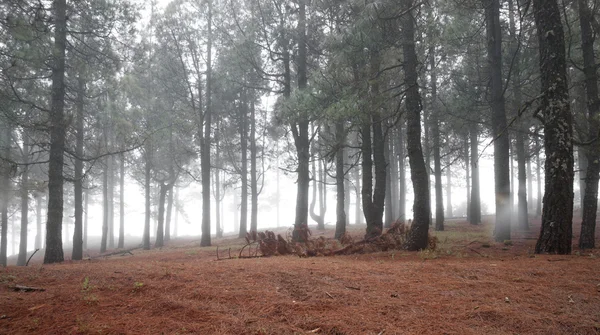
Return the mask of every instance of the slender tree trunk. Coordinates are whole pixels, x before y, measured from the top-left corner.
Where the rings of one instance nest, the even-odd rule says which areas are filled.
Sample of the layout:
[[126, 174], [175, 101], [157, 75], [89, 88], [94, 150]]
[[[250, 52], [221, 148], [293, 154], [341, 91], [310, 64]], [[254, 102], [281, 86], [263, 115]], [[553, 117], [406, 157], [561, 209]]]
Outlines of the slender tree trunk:
[[398, 134], [398, 153], [399, 175], [398, 177], [399, 181], [398, 212], [398, 217], [401, 222], [405, 222], [407, 218], [406, 217], [406, 177], [405, 160], [406, 152], [405, 154], [404, 131], [401, 124]]
[[166, 213], [165, 224], [165, 233], [164, 238], [165, 242], [170, 241], [171, 239], [171, 226], [172, 212], [174, 197], [173, 193], [174, 193], [173, 187], [172, 187], [168, 190], [167, 203]]
[[436, 206], [436, 212], [435, 229], [438, 231], [444, 231], [444, 216], [443, 193], [442, 179], [441, 158], [440, 149], [441, 145], [438, 112], [437, 107], [437, 79], [435, 65], [435, 48], [430, 46], [430, 50], [431, 82], [431, 129], [433, 140], [433, 148], [434, 168], [435, 184]]
[[[215, 144], [215, 166], [218, 168], [214, 172], [214, 183], [216, 219], [216, 237], [219, 238], [223, 237], [223, 217], [221, 214], [222, 201], [221, 190], [221, 181], [220, 177], [221, 173], [220, 169], [221, 167], [220, 144], [219, 137], [219, 130], [217, 129], [214, 140]], [[221, 122], [218, 122], [218, 129], [221, 125]], [[170, 195], [170, 199], [172, 202], [172, 192]]]
[[466, 175], [465, 173], [466, 181], [466, 194], [467, 192], [466, 213], [467, 221], [471, 223], [470, 217], [471, 213], [470, 209], [471, 203], [471, 171], [470, 169], [471, 165], [469, 152], [470, 148], [469, 143], [469, 136], [468, 131], [464, 139], [465, 146], [464, 149], [464, 157], [465, 167]]
[[256, 134], [256, 125], [255, 108], [254, 99], [252, 98], [250, 102], [250, 172], [251, 206], [251, 218], [250, 222], [252, 231], [258, 231], [257, 223], [258, 219], [258, 202], [257, 157]]
[[120, 195], [119, 204], [119, 231], [118, 248], [124, 248], [124, 243], [125, 209], [125, 157], [124, 153], [120, 153], [120, 169], [119, 178], [120, 176], [119, 185], [120, 189], [119, 190], [119, 197]]
[[240, 224], [239, 237], [241, 238], [245, 237], [247, 230], [248, 199], [248, 172], [247, 161], [248, 163], [247, 154], [248, 149], [247, 140], [247, 122], [248, 124], [247, 115], [247, 102], [244, 92], [240, 109], [241, 114], [240, 117], [240, 131], [241, 153], [242, 160], [241, 165], [241, 195], [240, 218]]
[[480, 189], [479, 171], [478, 134], [478, 129], [474, 125], [470, 132], [471, 154], [471, 166], [472, 176], [471, 191], [470, 214], [470, 224], [476, 225], [481, 223], [481, 212]]
[[[319, 169], [317, 172], [316, 163], [318, 159], [316, 153], [315, 154], [316, 149], [314, 148], [315, 144], [313, 144], [313, 150], [311, 164], [311, 172], [313, 176], [312, 181], [312, 198], [309, 207], [309, 214], [312, 220], [314, 220], [317, 224], [317, 230], [325, 230], [324, 219], [322, 211], [323, 206], [322, 201], [323, 201], [322, 192], [322, 183], [324, 182], [321, 178], [322, 175], [320, 161], [319, 164]], [[319, 200], [319, 214], [316, 215], [315, 208], [318, 196]], [[313, 129], [310, 131], [314, 133], [314, 124], [310, 126]]]
[[76, 156], [74, 164], [74, 217], [75, 226], [74, 228], [72, 258], [74, 260], [81, 260], [83, 257], [83, 166], [83, 161], [79, 158], [82, 158], [84, 154], [84, 112], [85, 82], [83, 78], [79, 77], [77, 81], [78, 85], [77, 94], [75, 127], [76, 127]]
[[212, 96], [212, 6], [212, 0], [208, 0], [208, 7], [207, 32], [207, 59], [206, 82], [206, 110], [204, 116], [204, 136], [201, 145], [201, 164], [202, 186], [202, 233], [200, 246], [211, 246], [211, 217], [210, 213], [211, 207], [210, 203], [211, 195], [210, 186], [211, 164], [210, 160], [211, 148], [211, 132], [212, 110], [211, 102]]
[[[406, 246], [407, 250], [418, 250], [427, 248], [429, 239], [428, 232], [430, 220], [430, 197], [428, 185], [428, 170], [426, 166], [421, 145], [421, 100], [417, 80], [417, 66], [418, 62], [415, 47], [415, 32], [413, 10], [409, 10], [402, 20], [402, 26], [404, 34], [403, 47], [406, 94], [407, 145], [408, 154], [414, 193], [413, 216], [414, 220], [410, 229]], [[414, 6], [412, 0], [408, 0], [405, 6], [409, 9]]]
[[5, 160], [0, 178], [1, 186], [0, 192], [1, 198], [0, 204], [1, 218], [0, 256], [0, 266], [7, 267], [8, 237], [8, 207], [10, 195], [10, 173], [11, 167], [6, 162], [10, 161], [11, 134], [12, 128], [7, 122], [4, 126], [2, 137], [2, 156]]
[[362, 189], [360, 172], [360, 168], [358, 165], [354, 167], [355, 193], [355, 224], [362, 224], [363, 222], [363, 215], [361, 209], [361, 189]]
[[41, 249], [42, 243], [42, 195], [39, 191], [35, 193], [36, 209], [36, 227], [35, 248], [37, 249]]
[[64, 118], [65, 94], [65, 58], [67, 25], [66, 8], [66, 0], [54, 0], [53, 4], [54, 16], [54, 42], [53, 55], [51, 109], [50, 116], [50, 148], [48, 172], [48, 203], [46, 231], [46, 246], [44, 260], [45, 264], [60, 262], [64, 260], [62, 241], [63, 197], [63, 166], [64, 160], [63, 153], [65, 145], [65, 122]]
[[452, 200], [452, 180], [450, 164], [449, 163], [446, 167], [446, 209], [448, 219], [453, 217]]
[[390, 180], [389, 187], [391, 191], [391, 201], [390, 205], [391, 209], [391, 223], [395, 222], [398, 218], [398, 206], [399, 202], [398, 193], [398, 178], [397, 139], [397, 133], [400, 129], [394, 129], [388, 134], [389, 140], [389, 150], [388, 161]]
[[[600, 112], [600, 101], [598, 91], [598, 83], [597, 66], [594, 54], [594, 33], [591, 22], [595, 19], [586, 0], [578, 0], [578, 4], [582, 41], [582, 49], [584, 61], [584, 68], [588, 115], [588, 139], [593, 140], [597, 137], [600, 130], [600, 123], [597, 116]], [[595, 248], [595, 237], [598, 195], [598, 187], [600, 168], [600, 145], [596, 139], [587, 150], [587, 160], [588, 164], [586, 174], [584, 200], [583, 198], [581, 233], [578, 246], [582, 249], [590, 249]]]
[[[109, 228], [109, 218], [110, 212], [108, 204], [109, 198], [108, 186], [109, 180], [108, 175], [109, 173], [108, 164], [106, 164], [103, 174], [102, 190], [103, 198], [103, 215], [102, 232], [100, 252], [102, 253], [106, 251], [107, 247]], [[108, 159], [105, 160], [108, 162]]]
[[179, 188], [177, 187], [175, 187], [174, 204], [175, 209], [174, 226], [174, 236], [176, 239], [179, 235], [178, 234], [179, 205]]
[[145, 213], [144, 230], [142, 243], [144, 250], [150, 250], [150, 231], [151, 209], [151, 149], [152, 151], [151, 145], [147, 144], [145, 150], [145, 180], [144, 184], [145, 196]]
[[344, 122], [341, 120], [336, 121], [335, 133], [338, 150], [336, 152], [336, 223], [335, 238], [338, 239], [345, 235], [347, 222], [346, 211], [346, 197], [344, 169], [344, 158], [346, 141], [345, 136]]
[[541, 148], [537, 139], [536, 140], [536, 169], [537, 191], [537, 195], [536, 204], [537, 202], [536, 211], [536, 215], [537, 217], [541, 217], [542, 209], [542, 188], [541, 171], [540, 152]]
[[85, 189], [84, 211], [84, 215], [83, 236], [83, 250], [87, 250], [88, 248], [88, 235], [89, 213], [89, 199], [90, 195], [89, 188]]
[[[108, 169], [109, 173], [108, 180], [108, 202], [109, 220], [108, 225], [109, 223], [108, 230], [108, 247], [113, 250], [114, 246], [114, 200], [114, 180], [115, 170], [114, 166], [115, 166], [114, 156], [111, 155], [108, 159], [109, 166]], [[112, 125], [111, 127], [110, 135], [111, 137], [111, 143], [112, 141]]]
[[[277, 227], [280, 227], [280, 170], [279, 159], [279, 155], [278, 153], [276, 160], [276, 209], [276, 213]], [[279, 152], [278, 142], [276, 145], [276, 152]]]
[[535, 20], [538, 33], [540, 62], [541, 88], [543, 95], [540, 102], [540, 108], [544, 121], [544, 146], [546, 155], [545, 168], [545, 192], [543, 206], [541, 232], [535, 248], [536, 253], [571, 254], [573, 203], [573, 143], [572, 116], [570, 112], [567, 76], [566, 69], [565, 45], [560, 10], [556, 0], [534, 0], [533, 5]]
[[28, 224], [29, 201], [28, 194], [28, 177], [29, 149], [29, 134], [25, 131], [22, 132], [23, 136], [22, 155], [24, 164], [21, 176], [21, 183], [20, 187], [21, 199], [21, 221], [20, 234], [19, 253], [17, 262], [17, 266], [23, 266], [26, 264], [27, 252]]
[[530, 208], [533, 204], [533, 188], [532, 177], [533, 179], [531, 164], [531, 151], [528, 145], [527, 149], [526, 162], [527, 177], [526, 175], [527, 183], [527, 196], [528, 210], [529, 212], [529, 206]]
[[391, 148], [392, 138], [390, 133], [386, 138], [385, 143], [384, 154], [387, 160], [387, 161], [391, 163], [386, 165], [386, 185], [387, 185], [385, 194], [384, 207], [385, 214], [384, 217], [384, 228], [390, 228], [393, 220], [393, 209], [392, 202], [393, 204], [392, 193], [392, 188], [393, 190], [391, 172], [392, 168], [392, 164], [393, 148]]

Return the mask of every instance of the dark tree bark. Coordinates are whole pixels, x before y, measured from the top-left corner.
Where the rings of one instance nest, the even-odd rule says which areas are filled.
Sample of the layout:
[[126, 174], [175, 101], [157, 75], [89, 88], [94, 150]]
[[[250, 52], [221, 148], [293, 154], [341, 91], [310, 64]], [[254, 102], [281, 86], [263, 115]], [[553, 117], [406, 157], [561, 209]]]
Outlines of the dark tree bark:
[[172, 183], [165, 184], [161, 182], [159, 188], [158, 216], [158, 222], [157, 227], [155, 247], [159, 247], [159, 248], [164, 246], [164, 238], [165, 224], [164, 226], [165, 218], [165, 205], [167, 193], [172, 189], [173, 185]]
[[[300, 231], [308, 224], [308, 194], [310, 178], [309, 176], [310, 144], [308, 131], [309, 121], [305, 111], [301, 111], [296, 123], [291, 125], [292, 132], [296, 149], [298, 163], [297, 174], [297, 187], [296, 210], [293, 237], [294, 241], [302, 242]], [[297, 62], [298, 90], [304, 90], [307, 85], [307, 52], [306, 29], [306, 0], [299, 0], [298, 35], [298, 53]]]
[[336, 158], [336, 223], [335, 238], [338, 239], [345, 235], [347, 222], [346, 211], [346, 197], [344, 169], [344, 160], [346, 136], [344, 127], [344, 123], [341, 119], [336, 122], [335, 133], [337, 145]]
[[486, 0], [485, 2], [488, 62], [490, 67], [490, 76], [491, 88], [490, 86], [491, 99], [490, 104], [492, 112], [492, 124], [494, 140], [494, 160], [495, 194], [496, 215], [494, 236], [496, 241], [500, 242], [511, 239], [511, 219], [510, 186], [511, 182], [510, 169], [509, 165], [511, 160], [509, 153], [510, 147], [507, 126], [504, 97], [503, 92], [501, 31], [500, 18], [500, 7], [499, 0]]
[[527, 194], [528, 212], [530, 207], [533, 205], [533, 187], [532, 178], [533, 178], [531, 166], [531, 151], [529, 147], [528, 145], [527, 149], [526, 160], [526, 169], [527, 177], [526, 175], [527, 183]]
[[431, 128], [433, 144], [434, 171], [435, 183], [436, 207], [436, 212], [435, 229], [438, 231], [444, 231], [444, 210], [443, 197], [442, 174], [440, 149], [441, 145], [439, 123], [439, 117], [437, 107], [437, 83], [435, 55], [435, 47], [429, 47], [430, 59], [429, 57], [431, 70], [430, 74], [431, 78]]
[[600, 145], [599, 141], [594, 139], [598, 136], [600, 129], [600, 123], [598, 119], [598, 115], [600, 111], [600, 101], [598, 93], [598, 84], [597, 65], [595, 61], [594, 50], [594, 32], [592, 28], [592, 23], [594, 17], [588, 5], [587, 0], [578, 0], [578, 8], [579, 12], [582, 41], [582, 46], [588, 115], [588, 136], [589, 140], [595, 140], [587, 149], [586, 156], [588, 164], [585, 176], [585, 191], [583, 200], [581, 233], [578, 246], [582, 249], [588, 249], [595, 248], [595, 235], [597, 210], [598, 192], [598, 184], [600, 169]]
[[8, 208], [10, 193], [10, 172], [11, 168], [8, 163], [10, 160], [11, 134], [12, 130], [10, 124], [6, 123], [4, 126], [2, 137], [2, 156], [5, 160], [2, 165], [2, 169], [0, 177], [0, 193], [1, 197], [0, 204], [1, 218], [0, 257], [0, 266], [7, 267], [7, 255], [8, 247], [7, 243], [8, 239]]
[[48, 203], [46, 233], [46, 249], [44, 259], [44, 264], [60, 262], [64, 260], [62, 241], [63, 195], [63, 167], [64, 159], [63, 154], [65, 146], [65, 121], [64, 117], [65, 97], [65, 58], [67, 25], [66, 10], [66, 0], [54, 0], [53, 4], [54, 16], [54, 45], [53, 52], [52, 85], [50, 120], [50, 147], [48, 173]]
[[119, 193], [120, 198], [119, 205], [119, 231], [118, 248], [124, 248], [124, 236], [125, 214], [125, 157], [124, 153], [120, 153], [120, 169], [119, 178], [120, 176], [119, 185], [120, 186]]
[[[521, 120], [517, 128], [516, 137], [517, 164], [518, 168], [518, 189], [517, 193], [518, 201], [517, 226], [524, 230], [529, 230], [527, 194], [526, 151], [526, 136], [527, 128], [524, 120]], [[514, 97], [514, 104], [513, 108], [516, 112], [520, 110], [522, 101], [521, 86], [521, 74], [520, 57], [519, 42], [516, 30], [516, 26], [514, 16], [515, 11], [513, 3], [513, 0], [508, 0], [509, 10], [509, 23], [511, 39], [511, 54], [513, 55], [512, 62], [512, 85]]]
[[88, 249], [88, 235], [89, 213], [89, 199], [90, 195], [89, 188], [85, 188], [84, 211], [84, 215], [83, 236], [83, 249], [86, 250]]
[[541, 170], [540, 151], [541, 149], [538, 141], [536, 137], [535, 143], [536, 149], [536, 172], [537, 188], [536, 211], [536, 215], [537, 217], [541, 217], [542, 209], [542, 194], [541, 187], [542, 183], [541, 176]]
[[201, 165], [202, 187], [202, 234], [200, 244], [202, 246], [211, 246], [211, 217], [210, 213], [211, 193], [210, 189], [211, 183], [211, 162], [210, 158], [211, 154], [211, 133], [212, 111], [211, 98], [212, 100], [212, 9], [212, 0], [208, 0], [208, 7], [207, 30], [207, 50], [206, 89], [206, 109], [204, 115], [204, 128], [203, 137], [201, 140]]
[[533, 5], [535, 20], [538, 32], [542, 98], [540, 102], [540, 108], [544, 123], [544, 146], [546, 155], [545, 168], [545, 191], [543, 205], [541, 232], [535, 248], [536, 253], [571, 254], [573, 203], [573, 143], [572, 116], [570, 112], [567, 76], [566, 69], [565, 45], [560, 10], [556, 0], [534, 0]]
[[[381, 106], [377, 103], [375, 103], [361, 129], [362, 141], [361, 147], [362, 159], [362, 203], [364, 216], [367, 224], [365, 238], [368, 238], [380, 235], [383, 230], [383, 217], [386, 187], [385, 139], [383, 135], [381, 115]], [[379, 71], [381, 62], [381, 56], [379, 50], [370, 50], [370, 78], [376, 78]], [[373, 101], [376, 101], [379, 95], [379, 84], [377, 78], [370, 81], [370, 94]], [[373, 167], [375, 174], [374, 179], [373, 177]], [[376, 182], [373, 188], [373, 180]]]
[[256, 133], [256, 122], [254, 98], [252, 97], [250, 104], [250, 167], [251, 213], [251, 217], [250, 221], [251, 231], [257, 231], [258, 219], [258, 190], [257, 167], [257, 156]]
[[27, 254], [28, 223], [29, 201], [28, 182], [29, 184], [28, 177], [29, 149], [29, 134], [24, 130], [23, 135], [22, 155], [24, 164], [21, 176], [20, 194], [21, 196], [21, 220], [20, 235], [19, 252], [17, 262], [17, 266], [25, 266], [26, 262]]
[[473, 126], [470, 132], [471, 154], [471, 168], [472, 176], [471, 191], [470, 214], [470, 224], [476, 225], [481, 223], [481, 211], [480, 190], [479, 171], [478, 134], [478, 130], [476, 126]]
[[79, 158], [82, 158], [84, 153], [84, 111], [85, 83], [84, 79], [80, 76], [77, 81], [78, 85], [77, 90], [76, 113], [75, 125], [76, 131], [76, 155], [74, 165], [74, 215], [74, 230], [73, 239], [72, 260], [81, 260], [83, 257], [83, 161]]
[[[430, 197], [428, 185], [428, 172], [423, 155], [421, 144], [421, 99], [417, 80], [418, 76], [417, 71], [418, 62], [415, 47], [414, 10], [409, 10], [402, 20], [402, 26], [404, 34], [403, 39], [404, 66], [406, 95], [407, 146], [407, 148], [414, 193], [413, 216], [414, 220], [410, 229], [406, 246], [407, 250], [420, 250], [428, 247], [428, 232], [430, 220]], [[408, 0], [404, 5], [409, 9], [413, 7], [413, 0]]]
[[[115, 165], [114, 156], [110, 155], [108, 158], [108, 213], [109, 213], [108, 220], [108, 247], [113, 250], [114, 247], [114, 198], [114, 187]], [[111, 120], [110, 131], [109, 130], [110, 137], [110, 141], [113, 142], [112, 137], [113, 137], [112, 124]]]
[[353, 176], [355, 181], [355, 185], [354, 189], [355, 193], [355, 224], [363, 224], [363, 216], [361, 208], [361, 191], [362, 187], [361, 182], [361, 178], [359, 164], [353, 168]]
[[[314, 220], [317, 224], [317, 230], [325, 230], [324, 220], [325, 208], [323, 201], [324, 201], [323, 191], [324, 193], [323, 184], [324, 182], [323, 177], [322, 160], [317, 157], [318, 156], [314, 151], [316, 151], [313, 144], [313, 153], [311, 163], [311, 171], [313, 176], [312, 181], [312, 197], [309, 208], [309, 214], [312, 220]], [[317, 196], [319, 200], [319, 213], [317, 214], [315, 210], [317, 200]], [[315, 133], [314, 132], [314, 123], [311, 127], [311, 132]], [[317, 161], [319, 161], [319, 167], [317, 171]]]

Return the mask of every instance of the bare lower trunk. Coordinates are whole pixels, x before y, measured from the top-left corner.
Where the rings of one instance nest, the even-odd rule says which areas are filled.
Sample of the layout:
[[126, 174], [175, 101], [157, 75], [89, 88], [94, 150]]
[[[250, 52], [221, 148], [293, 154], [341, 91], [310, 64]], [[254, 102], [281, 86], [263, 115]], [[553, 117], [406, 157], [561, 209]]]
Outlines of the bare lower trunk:
[[476, 225], [481, 223], [481, 210], [480, 191], [479, 168], [478, 138], [478, 131], [477, 127], [473, 127], [470, 132], [471, 154], [471, 166], [472, 176], [471, 191], [470, 214], [470, 224]]
[[145, 162], [145, 181], [144, 185], [145, 197], [145, 212], [144, 231], [143, 236], [142, 243], [144, 250], [150, 250], [150, 231], [151, 209], [151, 182], [150, 184], [151, 176], [151, 156], [150, 152], [151, 148], [150, 145], [146, 145]]
[[119, 193], [120, 198], [119, 205], [119, 231], [118, 248], [124, 248], [124, 236], [125, 214], [125, 157], [123, 153], [120, 156], [120, 174], [119, 172], [120, 177], [119, 184], [120, 188]]
[[7, 163], [10, 159], [11, 127], [9, 124], [4, 124], [5, 129], [3, 130], [1, 146], [2, 144], [2, 155], [5, 160], [3, 165], [0, 177], [0, 195], [1, 197], [0, 202], [1, 220], [0, 257], [0, 266], [7, 267], [7, 257], [8, 247], [7, 243], [8, 239], [8, 208], [10, 193], [9, 186], [10, 188], [10, 167]]
[[28, 198], [28, 173], [29, 153], [29, 135], [25, 132], [23, 132], [23, 140], [22, 153], [24, 166], [22, 171], [21, 178], [20, 192], [21, 194], [21, 221], [20, 234], [19, 253], [17, 263], [18, 266], [23, 266], [26, 264], [27, 250], [28, 226], [29, 199]]
[[345, 234], [347, 221], [346, 214], [346, 195], [344, 173], [344, 157], [345, 135], [344, 122], [339, 120], [336, 124], [336, 141], [338, 145], [338, 150], [336, 153], [336, 216], [336, 223], [335, 238], [340, 239]]

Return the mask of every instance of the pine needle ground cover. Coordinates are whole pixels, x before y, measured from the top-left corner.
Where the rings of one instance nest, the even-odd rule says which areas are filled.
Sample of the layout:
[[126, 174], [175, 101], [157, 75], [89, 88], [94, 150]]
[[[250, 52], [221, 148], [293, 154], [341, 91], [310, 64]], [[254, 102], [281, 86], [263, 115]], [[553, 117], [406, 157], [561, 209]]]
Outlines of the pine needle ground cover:
[[[314, 257], [292, 255], [252, 258], [236, 258], [237, 253], [247, 242], [243, 239], [227, 238], [215, 241], [215, 247], [199, 248], [199, 241], [175, 240], [163, 248], [149, 251], [135, 250], [130, 253], [52, 265], [41, 265], [41, 260], [34, 257], [28, 267], [10, 266], [0, 270], [0, 334], [600, 334], [600, 253], [596, 250], [564, 256], [534, 255], [535, 237], [540, 228], [537, 221], [530, 232], [515, 232], [513, 240], [496, 243], [490, 237], [491, 223], [475, 226], [456, 221], [446, 223], [446, 232], [432, 232], [437, 238], [436, 249], [417, 252], [393, 251]], [[325, 231], [313, 230], [313, 238], [331, 239], [333, 228]], [[364, 226], [351, 226], [350, 233], [358, 241], [364, 233]], [[222, 254], [231, 248], [232, 258], [216, 260], [216, 244]], [[45, 290], [27, 291], [16, 289], [17, 285]]]

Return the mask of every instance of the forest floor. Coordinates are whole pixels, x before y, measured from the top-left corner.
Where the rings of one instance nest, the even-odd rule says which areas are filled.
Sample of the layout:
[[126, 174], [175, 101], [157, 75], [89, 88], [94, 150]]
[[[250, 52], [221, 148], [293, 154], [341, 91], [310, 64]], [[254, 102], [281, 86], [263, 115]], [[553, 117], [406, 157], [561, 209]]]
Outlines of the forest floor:
[[[0, 334], [600, 334], [600, 249], [564, 256], [532, 255], [539, 226], [535, 221], [530, 232], [513, 232], [513, 243], [495, 243], [491, 238], [492, 224], [472, 226], [462, 221], [448, 221], [444, 232], [432, 232], [439, 240], [437, 250], [416, 252], [394, 251], [358, 255], [300, 258], [296, 256], [280, 256], [265, 258], [217, 260], [216, 247], [200, 248], [197, 241], [181, 239], [172, 241], [167, 247], [148, 251], [136, 250], [129, 254], [44, 266], [35, 258], [28, 267], [10, 266], [0, 270]], [[231, 247], [233, 255], [245, 244], [243, 239], [226, 238], [214, 241], [223, 257]], [[15, 285], [43, 288], [45, 291], [14, 291]], [[350, 226], [350, 231], [360, 239], [365, 226]], [[330, 225], [325, 232], [313, 230], [313, 236], [334, 234]], [[580, 229], [576, 226], [574, 244]]]

